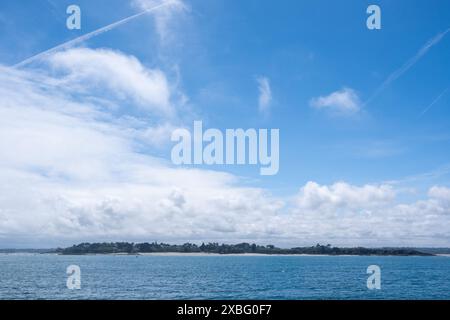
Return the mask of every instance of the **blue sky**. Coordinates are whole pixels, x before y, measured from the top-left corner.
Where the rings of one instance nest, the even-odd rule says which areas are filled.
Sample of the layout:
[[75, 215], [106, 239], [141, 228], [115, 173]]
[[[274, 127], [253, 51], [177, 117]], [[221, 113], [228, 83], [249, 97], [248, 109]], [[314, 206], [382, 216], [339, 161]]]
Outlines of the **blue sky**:
[[[450, 74], [450, 3], [446, 1], [273, 1], [193, 1], [177, 2], [176, 8], [142, 16], [63, 52], [82, 47], [93, 51], [75, 52], [76, 56], [105, 50], [136, 59], [145, 68], [163, 73], [171, 93], [169, 99], [176, 115], [168, 119], [142, 108], [135, 108], [135, 100], [120, 96], [109, 103], [120, 105], [102, 117], [102, 125], [122, 123], [131, 117], [142, 122], [138, 127], [127, 122], [128, 129], [139, 130], [146, 126], [160, 125], [192, 127], [192, 120], [203, 120], [205, 127], [220, 128], [280, 128], [280, 172], [274, 176], [260, 176], [258, 166], [199, 166], [200, 171], [223, 173], [239, 179], [237, 186], [269, 193], [274, 201], [289, 201], [298, 196], [304, 200], [307, 183], [314, 182], [329, 194], [324, 201], [342, 196], [333, 185], [342, 181], [350, 191], [363, 192], [364, 186], [389, 186], [397, 191], [389, 209], [401, 204], [414, 205], [421, 201], [434, 201], [431, 190], [440, 190], [439, 197], [449, 189], [450, 141]], [[5, 0], [0, 5], [0, 65], [8, 68], [43, 51], [141, 11], [144, 6], [161, 3], [157, 1], [20, 1]], [[65, 76], [82, 77], [77, 68], [84, 70], [85, 65], [71, 67], [70, 57], [60, 57], [56, 60], [37, 59], [19, 70], [61, 79]], [[211, 237], [227, 240], [242, 239], [272, 239], [272, 231], [258, 229], [255, 234], [243, 232], [229, 235], [203, 235], [201, 231], [176, 234], [168, 238], [188, 240]], [[146, 144], [133, 137], [130, 142], [136, 153], [170, 162], [171, 143]], [[97, 82], [91, 84], [77, 82], [77, 90], [83, 83], [93, 92], [69, 92], [70, 100], [83, 104], [91, 97], [111, 99], [110, 93]], [[404, 242], [410, 244], [446, 244], [445, 231], [422, 230], [418, 221], [417, 237]], [[71, 4], [79, 4], [82, 14], [82, 30], [67, 30], [65, 8]], [[368, 30], [366, 8], [371, 4], [379, 4], [382, 14], [382, 30]], [[259, 111], [258, 79], [266, 78], [270, 86], [270, 97], [266, 114]], [[385, 242], [380, 233], [364, 244], [393, 243], [401, 234], [387, 236]], [[379, 91], [386, 80], [415, 56], [417, 60]], [[438, 211], [444, 214], [439, 223], [450, 226], [446, 199]], [[5, 227], [4, 243], [12, 243], [20, 237]], [[419, 50], [440, 33], [443, 37], [418, 56]], [[70, 241], [50, 232], [43, 242]], [[279, 243], [298, 243], [298, 236], [280, 236]], [[352, 243], [347, 234], [335, 235], [339, 243]], [[109, 238], [126, 237], [127, 232], [107, 234]], [[363, 234], [355, 231], [357, 242], [362, 243]], [[116, 185], [123, 173], [115, 169]], [[284, 214], [293, 204], [284, 204]], [[46, 168], [37, 170], [42, 176]], [[318, 240], [327, 237], [320, 233]]]
[[[364, 102], [387, 77], [409, 59], [431, 38], [449, 27], [448, 2], [436, 1], [431, 5], [398, 1], [394, 3], [378, 2], [382, 9], [382, 31], [369, 31], [365, 25], [366, 15], [365, 10], [371, 2], [359, 1], [350, 2], [286, 1], [276, 6], [268, 1], [247, 1], [243, 3], [230, 1], [194, 1], [190, 4], [191, 16], [179, 26], [179, 42], [165, 52], [170, 56], [167, 68], [175, 61], [183, 73], [182, 85], [192, 102], [207, 118], [207, 126], [222, 128], [252, 128], [269, 127], [281, 129], [281, 169], [278, 176], [265, 179], [264, 184], [284, 188], [313, 179], [326, 183], [341, 180], [362, 183], [396, 179], [433, 170], [448, 163], [449, 155], [448, 95], [441, 98], [425, 116], [419, 115], [449, 84], [449, 41], [444, 39], [411, 69], [392, 84], [357, 115], [352, 117], [331, 117], [309, 107], [309, 99], [348, 87], [355, 89]], [[26, 6], [7, 1], [2, 4], [2, 16], [11, 19], [1, 34], [2, 43], [9, 43], [1, 52], [2, 63], [6, 65], [15, 63], [70, 39], [133, 14], [136, 10], [121, 1], [79, 2], [83, 14], [81, 31], [70, 31], [64, 28], [66, 15], [61, 13], [72, 1], [29, 1]], [[159, 57], [156, 36], [148, 32], [150, 20], [144, 17], [87, 42], [90, 48], [109, 47], [137, 56], [147, 66], [157, 65], [167, 58]], [[257, 90], [254, 79], [262, 75], [269, 77], [274, 100], [269, 120], [257, 114]], [[257, 168], [244, 168], [246, 174], [258, 174]]]

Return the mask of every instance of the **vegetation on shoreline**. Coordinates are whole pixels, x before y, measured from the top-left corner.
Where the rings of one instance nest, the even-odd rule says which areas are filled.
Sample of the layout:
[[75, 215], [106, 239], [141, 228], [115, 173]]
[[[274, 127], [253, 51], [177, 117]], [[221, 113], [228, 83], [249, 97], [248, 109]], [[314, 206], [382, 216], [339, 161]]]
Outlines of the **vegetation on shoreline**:
[[366, 248], [362, 247], [346, 248], [333, 247], [330, 245], [319, 245], [308, 247], [296, 247], [288, 249], [278, 248], [272, 245], [265, 246], [246, 243], [241, 243], [233, 245], [228, 244], [210, 243], [199, 245], [188, 243], [180, 245], [174, 245], [154, 242], [152, 243], [138, 243], [116, 242], [114, 243], [83, 243], [62, 249], [57, 249], [55, 252], [65, 255], [104, 254], [128, 254], [151, 253], [204, 253], [227, 254], [243, 254], [247, 253], [272, 255], [270, 254], [287, 255], [298, 254], [321, 255], [378, 255], [385, 256], [389, 255], [400, 256], [429, 256], [433, 254], [418, 251], [414, 249], [406, 248]]

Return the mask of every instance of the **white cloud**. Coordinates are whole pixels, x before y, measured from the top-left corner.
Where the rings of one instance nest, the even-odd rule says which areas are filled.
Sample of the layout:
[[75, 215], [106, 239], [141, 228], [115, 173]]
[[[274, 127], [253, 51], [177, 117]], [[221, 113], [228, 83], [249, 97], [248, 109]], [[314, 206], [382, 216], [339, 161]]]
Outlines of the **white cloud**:
[[101, 49], [94, 50], [85, 48], [79, 48], [56, 53], [47, 59], [53, 69], [66, 73], [64, 81], [69, 82], [73, 89], [81, 89], [104, 88], [108, 90], [108, 94], [114, 95], [116, 99], [125, 100], [131, 98], [136, 105], [145, 110], [153, 111], [166, 116], [172, 115], [174, 111], [170, 101], [171, 97], [171, 91], [165, 75], [160, 69], [150, 69], [143, 66], [135, 57], [111, 50]]
[[319, 109], [325, 109], [335, 113], [342, 114], [353, 114], [358, 112], [361, 108], [361, 103], [360, 99], [357, 94], [353, 89], [349, 88], [345, 88], [338, 91], [333, 92], [326, 96], [322, 96], [315, 98], [311, 99], [310, 104], [313, 107]]
[[367, 185], [358, 187], [341, 182], [328, 186], [322, 186], [313, 182], [309, 182], [303, 187], [295, 198], [295, 209], [298, 223], [293, 231], [305, 238], [315, 239], [322, 241], [342, 241], [350, 245], [355, 242], [362, 244], [420, 246], [437, 245], [447, 246], [450, 240], [447, 233], [450, 227], [450, 189], [443, 187], [434, 187], [429, 189], [429, 198], [411, 203], [397, 203], [395, 196], [396, 192], [390, 185]]
[[428, 193], [429, 197], [445, 201], [450, 201], [450, 188], [445, 187], [433, 186], [429, 191]]
[[259, 94], [258, 102], [259, 110], [262, 113], [267, 113], [269, 110], [272, 99], [272, 95], [269, 78], [265, 77], [258, 77], [257, 79]]
[[159, 124], [155, 126], [146, 128], [144, 130], [140, 130], [141, 139], [149, 143], [153, 146], [157, 147], [161, 147], [168, 143], [170, 139], [172, 133], [177, 127], [172, 124], [168, 123], [162, 123], [164, 124]]
[[187, 5], [181, 0], [133, 0], [132, 3], [133, 5], [141, 10], [147, 10], [152, 8], [166, 1], [167, 5], [154, 12], [153, 16], [155, 20], [155, 24], [156, 32], [158, 35], [162, 44], [164, 44], [172, 41], [173, 37], [172, 26], [177, 17], [182, 13], [187, 12]]
[[329, 186], [321, 186], [314, 182], [308, 182], [301, 190], [297, 199], [297, 203], [300, 208], [308, 210], [326, 210], [336, 214], [338, 211], [359, 208], [364, 208], [368, 209], [381, 206], [391, 202], [395, 197], [395, 191], [388, 185], [374, 186], [376, 185], [367, 185], [360, 187], [350, 185], [344, 182], [339, 182]]

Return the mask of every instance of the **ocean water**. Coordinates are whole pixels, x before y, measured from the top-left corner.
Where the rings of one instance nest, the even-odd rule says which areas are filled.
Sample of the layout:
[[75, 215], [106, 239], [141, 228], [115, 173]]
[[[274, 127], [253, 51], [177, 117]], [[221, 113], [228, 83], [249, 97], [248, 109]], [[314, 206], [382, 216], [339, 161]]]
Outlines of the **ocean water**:
[[[437, 256], [435, 257], [319, 256], [116, 256], [101, 255], [93, 256], [64, 256], [45, 254], [0, 254], [0, 299], [450, 299], [450, 257]], [[81, 270], [81, 290], [69, 290], [66, 285], [67, 278], [66, 269], [70, 265], [78, 265]], [[369, 290], [366, 284], [368, 276], [365, 271], [369, 265], [378, 265], [381, 269], [381, 290]]]

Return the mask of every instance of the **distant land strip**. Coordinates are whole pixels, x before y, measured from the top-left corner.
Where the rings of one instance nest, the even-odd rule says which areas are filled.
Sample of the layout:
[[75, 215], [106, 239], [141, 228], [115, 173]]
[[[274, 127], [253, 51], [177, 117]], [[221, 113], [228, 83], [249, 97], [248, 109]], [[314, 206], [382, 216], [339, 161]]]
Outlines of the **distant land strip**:
[[154, 242], [150, 243], [108, 242], [101, 243], [81, 243], [70, 247], [47, 250], [39, 250], [39, 253], [55, 253], [65, 255], [107, 254], [126, 254], [135, 255], [147, 253], [186, 253], [225, 254], [254, 254], [277, 255], [297, 255], [301, 254], [310, 255], [357, 255], [368, 256], [372, 255], [385, 256], [432, 256], [436, 254], [444, 254], [450, 252], [450, 248], [410, 248], [392, 247], [376, 248], [354, 247], [334, 247], [329, 244], [325, 245], [318, 244], [310, 247], [279, 248], [272, 245], [261, 245], [246, 243], [233, 244], [203, 243], [200, 245], [189, 243], [178, 245]]

